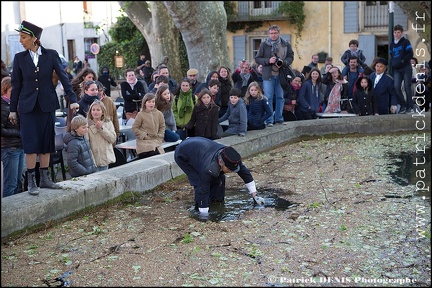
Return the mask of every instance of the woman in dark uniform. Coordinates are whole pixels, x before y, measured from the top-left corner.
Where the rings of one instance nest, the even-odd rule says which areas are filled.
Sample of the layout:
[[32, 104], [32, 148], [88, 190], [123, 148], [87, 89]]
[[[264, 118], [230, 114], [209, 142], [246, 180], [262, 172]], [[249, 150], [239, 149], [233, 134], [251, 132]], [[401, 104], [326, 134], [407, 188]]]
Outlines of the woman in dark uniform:
[[9, 118], [13, 122], [20, 122], [21, 133], [28, 175], [28, 190], [30, 195], [39, 195], [39, 189], [36, 184], [35, 171], [37, 156], [39, 156], [41, 177], [40, 188], [61, 189], [61, 186], [51, 181], [48, 171], [50, 160], [50, 153], [55, 152], [55, 133], [54, 129], [55, 121], [55, 111], [60, 108], [59, 102], [53, 81], [53, 71], [57, 74], [66, 94], [69, 98], [71, 108], [76, 109], [80, 107], [76, 102], [76, 96], [61, 63], [58, 53], [54, 50], [41, 47], [40, 39], [43, 29], [27, 21], [23, 21], [18, 30], [21, 43], [25, 51], [15, 54], [12, 75], [12, 87]]

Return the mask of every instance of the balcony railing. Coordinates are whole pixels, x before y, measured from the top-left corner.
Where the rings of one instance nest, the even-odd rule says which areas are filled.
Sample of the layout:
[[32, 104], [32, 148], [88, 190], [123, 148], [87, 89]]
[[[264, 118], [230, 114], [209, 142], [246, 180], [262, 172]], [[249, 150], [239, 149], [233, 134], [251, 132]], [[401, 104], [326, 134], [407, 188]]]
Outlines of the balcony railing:
[[387, 27], [389, 22], [388, 1], [365, 1], [363, 6], [364, 16], [364, 28], [366, 29], [379, 28], [383, 28]]
[[283, 16], [277, 12], [279, 6], [282, 1], [237, 1], [237, 5], [238, 12], [236, 16], [228, 17], [228, 22], [243, 21], [266, 20], [279, 20], [283, 19]]

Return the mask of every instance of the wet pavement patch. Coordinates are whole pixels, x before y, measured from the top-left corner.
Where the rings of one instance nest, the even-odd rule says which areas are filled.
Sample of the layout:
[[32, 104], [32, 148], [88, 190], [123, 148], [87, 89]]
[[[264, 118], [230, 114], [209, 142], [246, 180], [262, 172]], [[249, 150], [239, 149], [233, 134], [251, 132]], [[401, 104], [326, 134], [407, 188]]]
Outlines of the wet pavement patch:
[[209, 216], [204, 217], [195, 209], [195, 205], [191, 202], [188, 210], [191, 215], [191, 217], [200, 221], [210, 221], [214, 222], [238, 220], [247, 210], [258, 210], [268, 208], [273, 208], [282, 211], [292, 208], [298, 205], [297, 203], [293, 203], [285, 199], [281, 198], [272, 191], [260, 191], [259, 196], [264, 198], [264, 205], [257, 205], [246, 191], [233, 190], [227, 189], [226, 191], [224, 203], [212, 203], [209, 208]]
[[[417, 189], [418, 191], [415, 196], [424, 197], [431, 199], [431, 193], [430, 189], [431, 183], [431, 148], [426, 148], [425, 153], [403, 152], [396, 154], [388, 154], [390, 161], [388, 168], [393, 181], [398, 184], [403, 186], [414, 185], [418, 188], [424, 187], [424, 189]], [[424, 170], [426, 178], [419, 178], [419, 172]]]

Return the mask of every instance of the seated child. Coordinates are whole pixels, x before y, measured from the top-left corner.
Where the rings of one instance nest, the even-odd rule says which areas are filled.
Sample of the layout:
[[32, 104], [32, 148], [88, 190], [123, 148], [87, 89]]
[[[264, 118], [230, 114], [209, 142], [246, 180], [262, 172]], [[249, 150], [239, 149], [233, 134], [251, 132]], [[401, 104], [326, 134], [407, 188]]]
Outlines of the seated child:
[[228, 129], [226, 129], [222, 135], [222, 137], [228, 136], [232, 135], [245, 136], [247, 131], [247, 110], [244, 101], [241, 97], [241, 90], [236, 88], [231, 89], [229, 94], [230, 96], [230, 102], [228, 106], [228, 109], [224, 115], [219, 119], [219, 123], [220, 123], [228, 119], [229, 124]]
[[71, 132], [67, 132], [64, 137], [65, 149], [67, 158], [67, 162], [69, 167], [69, 172], [72, 177], [77, 177], [89, 174], [96, 172], [96, 167], [90, 147], [90, 143], [88, 141], [85, 136], [88, 132], [88, 122], [86, 118], [81, 115], [76, 115], [71, 121]]

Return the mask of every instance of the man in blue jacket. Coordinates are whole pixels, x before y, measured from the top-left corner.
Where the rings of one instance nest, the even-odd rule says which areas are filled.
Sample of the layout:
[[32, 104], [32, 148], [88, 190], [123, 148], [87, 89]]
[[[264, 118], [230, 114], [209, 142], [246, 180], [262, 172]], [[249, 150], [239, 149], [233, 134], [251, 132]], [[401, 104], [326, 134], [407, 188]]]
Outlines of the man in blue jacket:
[[[393, 70], [395, 92], [400, 106], [400, 114], [413, 112], [414, 105], [412, 97], [411, 83], [412, 75], [412, 67], [410, 61], [413, 56], [413, 49], [409, 40], [403, 36], [403, 27], [400, 25], [395, 25], [393, 30], [394, 40], [390, 44], [391, 63]], [[402, 81], [404, 82], [403, 86], [406, 94], [406, 100], [402, 92]]]
[[225, 194], [225, 174], [233, 172], [237, 173], [243, 180], [249, 192], [256, 203], [263, 205], [264, 201], [263, 198], [255, 196], [257, 192], [255, 182], [248, 168], [244, 165], [238, 152], [233, 148], [203, 137], [190, 137], [181, 142], [175, 151], [174, 157], [176, 162], [179, 166], [186, 174], [190, 183], [194, 187], [195, 197], [195, 204], [201, 215], [208, 215], [210, 202], [223, 202]]

